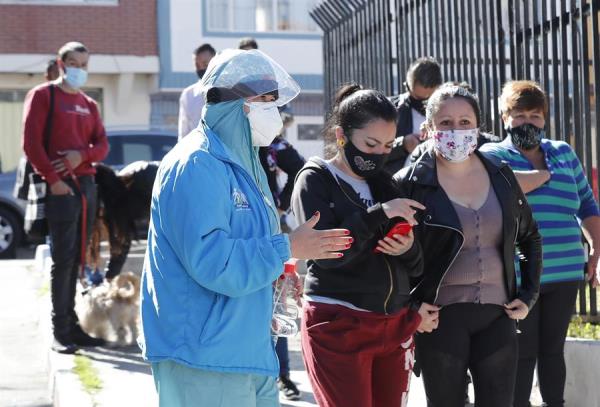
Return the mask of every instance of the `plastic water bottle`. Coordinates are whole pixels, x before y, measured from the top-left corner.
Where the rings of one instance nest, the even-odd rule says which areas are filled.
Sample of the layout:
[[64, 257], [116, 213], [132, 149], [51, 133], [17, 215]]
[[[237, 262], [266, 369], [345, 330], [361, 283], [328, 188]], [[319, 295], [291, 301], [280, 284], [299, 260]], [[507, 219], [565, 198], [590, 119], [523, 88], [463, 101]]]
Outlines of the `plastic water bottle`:
[[292, 259], [285, 263], [284, 272], [275, 283], [274, 292], [274, 305], [272, 323], [272, 334], [275, 336], [288, 337], [295, 336], [298, 332], [298, 325], [296, 321], [299, 315], [299, 307], [295, 298], [296, 288], [299, 283], [300, 278], [296, 270], [297, 259]]

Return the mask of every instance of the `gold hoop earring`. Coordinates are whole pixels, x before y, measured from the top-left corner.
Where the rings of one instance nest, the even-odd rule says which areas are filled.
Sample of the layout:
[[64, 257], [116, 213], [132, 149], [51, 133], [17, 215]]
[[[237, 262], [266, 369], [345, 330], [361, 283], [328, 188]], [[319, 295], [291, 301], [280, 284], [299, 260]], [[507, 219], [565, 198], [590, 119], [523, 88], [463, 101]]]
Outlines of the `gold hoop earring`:
[[345, 145], [345, 141], [342, 139], [341, 139], [337, 140], [337, 142], [338, 146], [343, 148]]

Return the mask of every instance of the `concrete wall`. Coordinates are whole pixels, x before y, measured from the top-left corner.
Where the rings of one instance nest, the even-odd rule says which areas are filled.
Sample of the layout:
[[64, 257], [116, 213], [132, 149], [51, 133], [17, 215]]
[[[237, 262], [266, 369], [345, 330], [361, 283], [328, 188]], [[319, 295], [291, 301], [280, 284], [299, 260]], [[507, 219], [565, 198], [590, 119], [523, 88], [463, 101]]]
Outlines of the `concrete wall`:
[[[102, 107], [103, 118], [106, 125], [111, 126], [148, 125], [150, 115], [150, 96], [157, 88], [157, 74], [138, 74], [129, 73], [120, 75], [104, 74], [91, 74], [85, 87], [102, 89], [103, 96]], [[19, 89], [28, 90], [44, 81], [41, 74], [0, 74], [0, 89]]]
[[566, 407], [600, 407], [600, 341], [586, 340], [568, 338], [565, 347], [565, 355], [567, 370], [567, 381], [565, 389], [565, 393]]
[[[161, 76], [171, 76], [184, 73], [194, 74], [194, 67], [192, 61], [193, 50], [200, 44], [206, 42], [211, 43], [218, 51], [227, 48], [237, 48], [239, 38], [246, 36], [252, 36], [256, 38], [260, 48], [276, 60], [293, 76], [297, 77], [313, 90], [322, 90], [323, 63], [322, 58], [322, 38], [320, 32], [306, 34], [290, 32], [243, 32], [237, 33], [231, 32], [211, 32], [204, 26], [207, 17], [204, 13], [206, 0], [159, 0], [159, 25], [168, 26], [168, 30], [158, 30], [161, 37], [161, 44], [166, 45], [161, 50], [161, 63], [166, 63], [165, 69], [161, 69]], [[166, 83], [177, 83], [177, 81], [167, 80]]]

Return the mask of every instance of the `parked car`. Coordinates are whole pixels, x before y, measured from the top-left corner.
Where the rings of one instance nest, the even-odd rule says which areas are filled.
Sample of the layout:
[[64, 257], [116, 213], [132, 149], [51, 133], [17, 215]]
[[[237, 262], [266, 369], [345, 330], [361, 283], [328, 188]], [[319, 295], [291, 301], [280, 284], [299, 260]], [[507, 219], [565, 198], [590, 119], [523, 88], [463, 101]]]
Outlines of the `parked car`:
[[161, 130], [147, 130], [113, 129], [109, 128], [107, 131], [110, 147], [109, 153], [103, 163], [110, 166], [117, 171], [129, 164], [136, 161], [160, 161], [166, 154], [177, 142], [177, 134], [173, 132]]
[[23, 222], [25, 211], [25, 201], [20, 200], [13, 197], [13, 190], [16, 179], [16, 171], [0, 174], [0, 259], [14, 258], [16, 254], [16, 250], [23, 237]]
[[[137, 160], [152, 161], [160, 161], [177, 142], [176, 132], [162, 130], [140, 129], [118, 129], [108, 128], [107, 133], [110, 149], [108, 156], [103, 162], [118, 171], [127, 165]], [[24, 239], [23, 224], [26, 202], [13, 197], [13, 191], [16, 178], [16, 171], [0, 173], [0, 259], [15, 258], [17, 248]]]

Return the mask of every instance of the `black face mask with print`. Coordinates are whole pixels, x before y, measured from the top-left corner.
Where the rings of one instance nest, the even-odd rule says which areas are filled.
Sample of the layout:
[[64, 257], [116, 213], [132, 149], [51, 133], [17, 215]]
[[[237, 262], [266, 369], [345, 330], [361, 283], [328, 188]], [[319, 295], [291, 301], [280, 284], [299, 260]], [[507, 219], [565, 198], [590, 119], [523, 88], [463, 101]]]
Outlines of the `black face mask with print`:
[[424, 116], [426, 115], [426, 110], [427, 100], [423, 100], [412, 97], [414, 96], [409, 96], [408, 103], [411, 108], [415, 110], [419, 113]]
[[380, 173], [388, 159], [389, 154], [369, 154], [361, 151], [348, 139], [344, 146], [344, 152], [348, 163], [353, 172], [360, 177], [367, 178], [375, 176]]
[[544, 129], [539, 128], [529, 123], [528, 123], [512, 128], [513, 127], [506, 128], [506, 132], [510, 135], [512, 143], [516, 146], [524, 150], [531, 150], [537, 148], [541, 143], [542, 138], [546, 135]]

